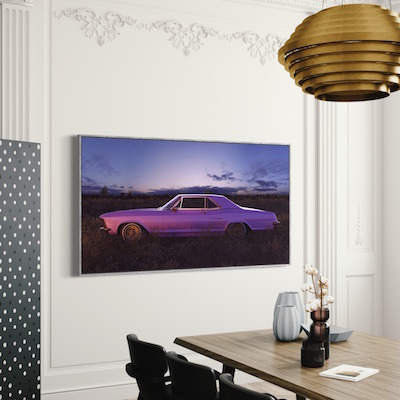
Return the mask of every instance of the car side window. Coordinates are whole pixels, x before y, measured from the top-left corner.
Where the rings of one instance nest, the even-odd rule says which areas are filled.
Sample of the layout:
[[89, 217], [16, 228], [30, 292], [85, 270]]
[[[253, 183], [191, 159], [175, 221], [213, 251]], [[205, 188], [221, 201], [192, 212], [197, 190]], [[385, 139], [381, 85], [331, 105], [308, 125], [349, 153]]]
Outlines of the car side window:
[[206, 208], [209, 209], [216, 209], [220, 207], [214, 203], [211, 199], [207, 198], [206, 201]]
[[203, 209], [204, 207], [204, 198], [197, 198], [187, 197], [189, 198], [184, 198], [182, 199], [181, 208], [184, 209]]

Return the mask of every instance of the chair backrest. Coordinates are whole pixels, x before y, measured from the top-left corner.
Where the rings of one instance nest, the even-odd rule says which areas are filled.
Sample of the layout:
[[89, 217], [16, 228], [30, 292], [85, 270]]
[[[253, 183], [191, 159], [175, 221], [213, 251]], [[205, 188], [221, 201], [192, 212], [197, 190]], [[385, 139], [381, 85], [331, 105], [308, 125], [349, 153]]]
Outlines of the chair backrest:
[[172, 400], [214, 400], [218, 399], [218, 394], [216, 382], [216, 373], [212, 368], [187, 361], [183, 356], [179, 356], [174, 352], [168, 352], [167, 357], [171, 378]]
[[165, 375], [168, 371], [168, 367], [166, 359], [166, 351], [162, 346], [155, 344], [146, 342], [139, 340], [137, 336], [133, 334], [128, 334], [127, 339], [130, 353], [131, 363], [126, 365], [126, 372], [137, 381], [140, 391], [140, 399], [147, 400], [168, 400], [165, 381], [166, 381]]
[[232, 375], [226, 373], [220, 375], [220, 400], [277, 400], [275, 396], [268, 394], [258, 393], [235, 384], [233, 381]]

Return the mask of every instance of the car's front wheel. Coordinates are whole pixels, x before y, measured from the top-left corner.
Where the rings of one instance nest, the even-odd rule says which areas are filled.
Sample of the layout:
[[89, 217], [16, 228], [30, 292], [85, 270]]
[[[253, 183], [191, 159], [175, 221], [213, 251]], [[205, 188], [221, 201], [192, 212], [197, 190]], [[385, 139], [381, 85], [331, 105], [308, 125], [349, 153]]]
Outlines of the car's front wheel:
[[127, 242], [138, 242], [143, 236], [143, 230], [138, 224], [134, 223], [129, 223], [125, 225], [124, 225], [121, 231], [122, 238]]
[[247, 228], [245, 224], [241, 223], [234, 223], [228, 226], [228, 234], [231, 239], [240, 240], [245, 238], [247, 233]]

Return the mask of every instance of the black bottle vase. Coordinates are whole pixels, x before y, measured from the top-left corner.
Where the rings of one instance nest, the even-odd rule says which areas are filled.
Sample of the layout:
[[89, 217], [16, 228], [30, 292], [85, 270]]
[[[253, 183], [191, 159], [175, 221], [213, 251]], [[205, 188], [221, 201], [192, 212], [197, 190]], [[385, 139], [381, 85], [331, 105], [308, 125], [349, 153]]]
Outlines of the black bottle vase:
[[323, 342], [314, 341], [310, 338], [303, 341], [301, 351], [301, 363], [303, 367], [314, 368], [322, 367], [324, 365], [325, 357], [325, 351], [324, 347]]
[[321, 308], [311, 312], [311, 318], [313, 322], [310, 327], [310, 339], [314, 342], [321, 342], [324, 344], [325, 352], [325, 360], [329, 359], [329, 343], [330, 329], [326, 322], [329, 318], [329, 309], [325, 308]]

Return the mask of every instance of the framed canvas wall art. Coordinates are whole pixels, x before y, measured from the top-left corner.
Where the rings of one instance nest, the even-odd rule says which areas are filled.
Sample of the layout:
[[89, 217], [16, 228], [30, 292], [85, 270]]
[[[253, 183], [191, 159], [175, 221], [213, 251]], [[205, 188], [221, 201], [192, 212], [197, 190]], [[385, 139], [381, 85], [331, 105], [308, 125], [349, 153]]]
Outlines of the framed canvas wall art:
[[288, 145], [210, 142], [80, 136], [81, 254], [81, 274], [125, 272], [141, 272], [269, 265], [289, 264], [289, 219], [290, 169]]

